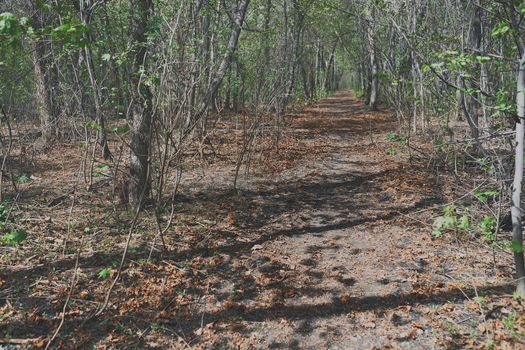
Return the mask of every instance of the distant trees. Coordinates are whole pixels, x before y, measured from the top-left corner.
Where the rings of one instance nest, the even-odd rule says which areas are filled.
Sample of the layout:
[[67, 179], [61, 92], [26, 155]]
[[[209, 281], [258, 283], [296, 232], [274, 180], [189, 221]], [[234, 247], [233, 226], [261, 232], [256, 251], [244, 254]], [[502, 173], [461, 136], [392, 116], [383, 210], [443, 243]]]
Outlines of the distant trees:
[[[417, 0], [388, 2], [359, 0], [341, 2], [339, 11], [357, 30], [344, 32], [340, 41], [351, 62], [348, 66], [352, 86], [366, 97], [372, 109], [378, 95], [381, 103], [392, 106], [400, 122], [400, 128], [410, 136], [429, 131], [435, 136], [436, 151], [445, 152], [440, 156], [446, 159], [454, 148], [446, 143], [465, 144], [462, 150], [469, 161], [481, 164], [489, 179], [512, 191], [511, 207], [513, 227], [512, 242], [508, 243], [514, 255], [519, 293], [525, 297], [525, 270], [523, 251], [521, 196], [523, 181], [523, 118], [524, 114], [523, 75], [524, 52], [522, 23], [525, 16], [525, 4], [521, 1], [445, 1]], [[468, 141], [457, 141], [463, 138], [455, 125], [465, 120], [469, 132]], [[514, 144], [507, 137], [515, 133], [511, 129], [516, 131]], [[509, 182], [510, 175], [514, 173], [514, 184]], [[491, 233], [498, 236], [499, 225]], [[509, 161], [511, 151], [513, 162]], [[502, 193], [501, 198], [509, 198]], [[491, 244], [500, 244], [492, 240]]]
[[[231, 1], [201, 0], [193, 2], [177, 1], [168, 4], [154, 0], [119, 2], [85, 0], [79, 2], [67, 0], [49, 1], [26, 0], [21, 2], [9, 1], [0, 6], [0, 11], [12, 17], [17, 26], [27, 26], [16, 38], [17, 54], [12, 45], [4, 45], [0, 54], [0, 99], [6, 110], [15, 111], [17, 121], [37, 126], [41, 145], [49, 146], [62, 137], [83, 138], [85, 152], [84, 177], [88, 187], [92, 186], [94, 169], [100, 161], [98, 155], [115, 167], [115, 180], [126, 184], [123, 197], [136, 206], [149, 197], [159, 198], [172, 177], [172, 169], [182, 162], [182, 149], [195, 140], [199, 140], [201, 148], [210, 142], [207, 133], [224, 108], [247, 112], [253, 116], [244, 127], [256, 130], [260, 127], [259, 116], [275, 114], [274, 132], [277, 147], [284, 112], [298, 102], [313, 99], [335, 89], [340, 76], [336, 69], [339, 59], [336, 26], [328, 25], [323, 16], [329, 17], [332, 11], [324, 2], [256, 0], [250, 11], [250, 0]], [[114, 140], [124, 143], [129, 150], [129, 163], [126, 175], [118, 169], [124, 157]], [[5, 21], [0, 27], [3, 36], [15, 40]], [[31, 61], [15, 62], [14, 55], [33, 57]], [[22, 100], [23, 91], [28, 95]]]

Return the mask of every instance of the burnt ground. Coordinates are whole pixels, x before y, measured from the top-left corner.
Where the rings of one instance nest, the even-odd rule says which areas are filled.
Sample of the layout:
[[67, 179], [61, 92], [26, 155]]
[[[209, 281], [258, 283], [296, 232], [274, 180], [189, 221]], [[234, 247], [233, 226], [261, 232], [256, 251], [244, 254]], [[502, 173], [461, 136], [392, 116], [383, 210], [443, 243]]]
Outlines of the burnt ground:
[[[95, 233], [87, 238], [79, 258], [79, 279], [73, 291], [63, 329], [53, 344], [54, 348], [249, 349], [415, 349], [482, 348], [518, 349], [525, 347], [523, 303], [512, 298], [512, 264], [508, 253], [491, 249], [476, 238], [449, 236], [432, 239], [432, 222], [446, 204], [464, 194], [457, 187], [473, 188], [477, 185], [427, 168], [424, 162], [412, 161], [401, 146], [386, 139], [387, 133], [396, 133], [396, 122], [388, 111], [370, 112], [351, 92], [345, 91], [324, 99], [289, 118], [281, 153], [254, 165], [255, 176], [240, 179], [239, 191], [230, 191], [233, 166], [228, 158], [188, 172], [183, 181], [175, 225], [165, 235], [169, 253], [155, 249], [150, 257], [150, 245], [155, 235], [150, 215], [143, 215], [121, 282], [117, 285], [109, 309], [100, 316], [92, 317], [112, 280], [96, 277], [103, 267], [114, 273], [131, 215], [111, 214], [109, 199], [93, 208], [93, 198], [102, 194], [88, 194], [77, 210], [96, 219]], [[11, 253], [0, 275], [0, 338], [35, 340], [22, 346], [42, 346], [57, 327], [75, 265], [74, 248], [66, 257], [59, 256], [68, 206], [64, 204], [60, 215], [51, 210], [39, 215], [49, 232], [43, 234], [41, 221], [28, 229], [40, 237]], [[54, 180], [46, 178], [39, 186], [42, 191], [52, 186]], [[95, 223], [88, 218], [78, 223], [79, 229]], [[78, 247], [80, 238], [73, 235], [71, 247]], [[48, 196], [41, 204], [50, 206]], [[61, 236], [51, 233], [62, 230]]]

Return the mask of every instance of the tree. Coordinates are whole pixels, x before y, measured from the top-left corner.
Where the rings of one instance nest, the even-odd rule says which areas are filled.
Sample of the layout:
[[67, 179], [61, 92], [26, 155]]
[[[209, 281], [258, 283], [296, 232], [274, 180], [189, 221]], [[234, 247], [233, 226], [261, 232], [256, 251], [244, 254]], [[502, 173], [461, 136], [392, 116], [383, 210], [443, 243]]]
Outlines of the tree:
[[133, 40], [131, 72], [132, 100], [131, 104], [132, 124], [130, 167], [129, 198], [130, 202], [134, 205], [139, 206], [143, 205], [144, 199], [149, 196], [151, 189], [151, 180], [149, 166], [149, 160], [151, 144], [151, 136], [153, 117], [153, 95], [149, 86], [145, 83], [148, 54], [147, 37], [149, 20], [153, 13], [153, 0], [130, 0], [130, 7], [131, 11], [130, 20], [130, 28], [131, 36]]
[[[35, 38], [31, 44], [33, 52], [34, 62], [34, 72], [36, 89], [35, 100], [36, 108], [40, 117], [41, 140], [45, 146], [57, 136], [58, 118], [58, 108], [56, 99], [57, 95], [58, 80], [57, 75], [57, 69], [54, 62], [54, 58], [52, 40], [50, 36], [43, 34]], [[52, 25], [52, 13], [44, 7], [38, 7], [38, 2], [32, 2], [32, 22], [35, 30], [40, 31]]]
[[[517, 95], [516, 100], [518, 121], [516, 121], [515, 152], [515, 157], [514, 178], [512, 186], [511, 214], [512, 218], [512, 247], [514, 258], [516, 272], [517, 286], [517, 292], [521, 297], [525, 298], [525, 263], [523, 245], [523, 227], [522, 220], [523, 216], [522, 201], [523, 176], [524, 168], [524, 155], [525, 121], [525, 44], [520, 37], [516, 37], [516, 41], [519, 51], [517, 82]], [[519, 33], [521, 19], [513, 19], [514, 27]], [[525, 9], [525, 2], [522, 3]]]
[[369, 82], [368, 105], [372, 111], [377, 110], [377, 106], [378, 102], [377, 100], [378, 90], [378, 70], [376, 50], [375, 37], [374, 19], [375, 15], [375, 10], [373, 6], [372, 9], [368, 12], [366, 20], [366, 27], [367, 47], [369, 59], [370, 71], [369, 76], [370, 84]]

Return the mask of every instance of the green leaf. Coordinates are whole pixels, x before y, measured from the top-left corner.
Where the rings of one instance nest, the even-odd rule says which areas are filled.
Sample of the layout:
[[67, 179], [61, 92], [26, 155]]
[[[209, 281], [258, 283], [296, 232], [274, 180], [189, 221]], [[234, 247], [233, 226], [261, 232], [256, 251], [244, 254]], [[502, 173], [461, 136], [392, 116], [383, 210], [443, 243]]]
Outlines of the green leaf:
[[453, 204], [446, 206], [443, 210], [443, 212], [444, 216], [449, 217], [455, 217], [456, 213], [456, 211], [457, 207]]
[[503, 21], [499, 23], [493, 28], [491, 35], [494, 37], [500, 37], [505, 35], [511, 32], [511, 28], [509, 24], [507, 22]]
[[52, 8], [50, 4], [49, 4], [43, 0], [37, 0], [36, 3], [36, 5], [39, 10], [46, 11], [51, 11]]
[[105, 53], [107, 54], [103, 54], [101, 58], [102, 58], [103, 61], [110, 61], [111, 59], [111, 54]]
[[129, 125], [126, 125], [122, 126], [114, 126], [112, 127], [112, 131], [116, 133], [127, 133], [130, 129]]
[[467, 231], [471, 230], [472, 226], [469, 217], [465, 215], [463, 215], [460, 219], [457, 227], [460, 229], [466, 230]]
[[27, 175], [23, 174], [24, 175], [19, 176], [17, 180], [19, 182], [17, 183], [23, 184], [27, 183], [29, 179]]
[[87, 129], [91, 129], [93, 130], [100, 131], [102, 130], [102, 126], [98, 123], [94, 121], [87, 121], [89, 122], [85, 122], [84, 125]]
[[482, 63], [487, 62], [491, 60], [491, 58], [487, 56], [476, 56], [476, 60], [480, 63]]
[[99, 164], [95, 167], [98, 169], [104, 170], [108, 170], [109, 168], [109, 166], [105, 164]]
[[525, 4], [521, 3], [518, 8], [518, 10], [522, 15], [525, 14]]
[[5, 244], [12, 245], [16, 245], [28, 238], [27, 237], [27, 232], [24, 230], [18, 229], [14, 229], [2, 236], [2, 240]]
[[478, 190], [474, 192], [474, 196], [479, 200], [484, 203], [486, 203], [489, 198], [493, 198], [499, 195], [499, 191], [496, 189], [488, 189], [483, 191], [479, 190]]
[[111, 274], [112, 270], [111, 268], [105, 268], [100, 271], [99, 270], [98, 276], [97, 274], [98, 279], [104, 279], [108, 278]]
[[102, 164], [98, 164], [97, 166], [96, 164], [96, 169], [100, 170], [92, 173], [94, 177], [98, 177], [107, 176], [107, 175], [105, 172], [109, 170], [110, 167], [108, 165]]

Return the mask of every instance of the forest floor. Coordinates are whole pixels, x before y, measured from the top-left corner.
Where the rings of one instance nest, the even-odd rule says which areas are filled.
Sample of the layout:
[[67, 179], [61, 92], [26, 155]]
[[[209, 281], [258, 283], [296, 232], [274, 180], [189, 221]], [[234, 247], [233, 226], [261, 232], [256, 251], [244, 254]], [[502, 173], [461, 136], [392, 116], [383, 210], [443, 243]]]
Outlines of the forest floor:
[[[406, 149], [387, 140], [387, 133], [396, 133], [396, 121], [389, 111], [370, 112], [351, 92], [344, 91], [317, 102], [289, 118], [280, 155], [254, 164], [250, 178], [240, 180], [239, 191], [231, 191], [233, 168], [232, 159], [219, 157], [202, 169], [197, 166], [188, 171], [182, 182], [175, 226], [165, 234], [170, 253], [149, 249], [155, 235], [151, 218], [145, 214], [134, 237], [126, 270], [115, 288], [109, 308], [100, 316], [90, 317], [101, 303], [114, 275], [131, 215], [113, 214], [108, 200], [100, 200], [101, 193], [82, 194], [76, 207], [55, 200], [64, 188], [71, 188], [80, 155], [70, 155], [67, 165], [41, 159], [42, 171], [33, 170], [35, 183], [27, 187], [15, 213], [19, 224], [26, 227], [33, 239], [15, 250], [4, 248], [0, 279], [0, 348], [44, 346], [59, 324], [65, 299], [70, 294], [64, 325], [52, 346], [57, 348], [218, 349], [446, 349], [450, 348], [525, 349], [525, 302], [513, 299], [512, 262], [510, 255], [473, 240], [455, 236], [432, 238], [432, 222], [446, 204], [464, 197], [478, 185], [469, 174], [455, 175], [428, 168], [424, 162], [411, 159]], [[78, 233], [90, 224], [89, 235], [73, 234], [65, 256], [61, 254], [69, 212], [78, 218]], [[76, 253], [83, 241], [76, 269]], [[77, 283], [69, 289], [76, 270]], [[59, 168], [61, 176], [51, 176]]]

